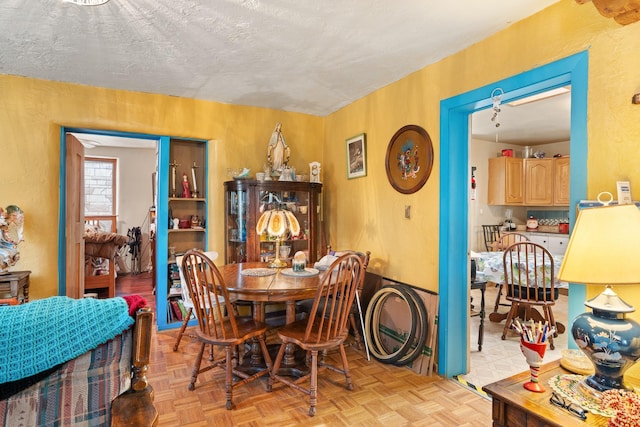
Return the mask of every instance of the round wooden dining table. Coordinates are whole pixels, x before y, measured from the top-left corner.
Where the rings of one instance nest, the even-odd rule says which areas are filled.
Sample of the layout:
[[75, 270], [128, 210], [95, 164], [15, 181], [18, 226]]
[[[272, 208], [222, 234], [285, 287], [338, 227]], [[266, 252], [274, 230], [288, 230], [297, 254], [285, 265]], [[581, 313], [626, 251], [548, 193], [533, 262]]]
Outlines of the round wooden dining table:
[[286, 306], [286, 324], [295, 321], [295, 302], [300, 300], [314, 298], [317, 289], [324, 274], [324, 270], [314, 274], [311, 268], [300, 274], [290, 273], [286, 275], [286, 269], [269, 268], [268, 263], [256, 262], [239, 263], [217, 266], [222, 275], [229, 293], [233, 295], [239, 300], [251, 301], [254, 305], [254, 316], [256, 320], [264, 322], [265, 318], [264, 307], [267, 302], [284, 302]]
[[[265, 307], [267, 303], [278, 302], [285, 303], [286, 309], [286, 315], [285, 320], [287, 324], [294, 322], [296, 318], [296, 302], [301, 300], [314, 298], [318, 287], [324, 277], [325, 271], [319, 271], [308, 268], [302, 273], [294, 273], [289, 269], [268, 268], [268, 263], [254, 262], [241, 263], [218, 266], [227, 288], [228, 292], [238, 300], [249, 301], [253, 304], [253, 315], [254, 319], [261, 322], [265, 322]], [[280, 372], [289, 370], [291, 374], [298, 375], [304, 370], [296, 359], [294, 346], [290, 344], [287, 348]], [[264, 369], [265, 365], [257, 340], [251, 344], [251, 359], [247, 370]]]

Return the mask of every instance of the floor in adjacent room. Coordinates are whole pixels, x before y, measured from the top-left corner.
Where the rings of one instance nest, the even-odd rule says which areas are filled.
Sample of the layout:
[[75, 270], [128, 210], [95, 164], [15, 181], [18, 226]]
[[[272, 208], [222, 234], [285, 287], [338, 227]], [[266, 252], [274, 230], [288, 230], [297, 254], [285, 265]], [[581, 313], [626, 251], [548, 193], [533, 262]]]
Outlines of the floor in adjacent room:
[[[482, 386], [524, 371], [528, 370], [529, 368], [521, 352], [519, 342], [519, 335], [513, 331], [509, 332], [503, 342], [501, 338], [505, 321], [496, 324], [488, 319], [489, 314], [493, 309], [498, 288], [488, 283], [485, 297], [487, 313], [484, 324], [484, 341], [481, 352], [477, 350], [478, 332], [480, 320], [479, 316], [471, 317], [470, 330], [470, 372], [458, 377], [477, 389], [480, 390]], [[565, 325], [566, 331], [554, 339], [555, 350], [547, 349], [544, 358], [545, 362], [561, 359], [561, 349], [566, 349], [568, 344], [567, 335], [570, 331], [567, 319], [568, 297], [564, 295], [560, 295], [559, 299], [552, 308], [556, 321]], [[480, 296], [480, 291], [473, 290], [471, 294], [475, 310], [479, 310]], [[498, 312], [508, 312], [509, 306], [500, 306]], [[503, 296], [502, 302], [506, 303]]]

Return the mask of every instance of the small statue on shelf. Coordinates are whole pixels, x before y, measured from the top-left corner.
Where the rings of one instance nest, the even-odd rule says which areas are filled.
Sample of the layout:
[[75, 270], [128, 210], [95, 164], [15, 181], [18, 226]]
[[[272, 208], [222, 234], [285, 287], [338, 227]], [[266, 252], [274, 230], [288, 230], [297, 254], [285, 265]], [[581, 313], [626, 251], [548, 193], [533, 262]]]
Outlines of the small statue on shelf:
[[182, 194], [182, 198], [191, 198], [191, 193], [190, 186], [187, 175], [186, 173], [183, 173], [183, 177], [182, 186], [183, 190]]
[[281, 130], [281, 124], [277, 123], [271, 137], [268, 145], [267, 158], [272, 175], [279, 175], [282, 171], [283, 167], [287, 165], [290, 157], [290, 149], [286, 143]]

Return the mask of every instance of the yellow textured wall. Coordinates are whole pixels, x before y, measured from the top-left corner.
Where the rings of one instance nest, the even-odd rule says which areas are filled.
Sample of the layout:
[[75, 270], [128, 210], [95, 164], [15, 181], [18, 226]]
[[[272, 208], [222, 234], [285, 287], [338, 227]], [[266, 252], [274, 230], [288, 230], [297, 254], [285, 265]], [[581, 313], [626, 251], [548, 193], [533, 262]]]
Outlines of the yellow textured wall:
[[[438, 291], [438, 257], [447, 254], [438, 254], [440, 101], [585, 50], [589, 50], [588, 196], [593, 199], [601, 190], [615, 192], [616, 181], [623, 178], [631, 181], [631, 188], [640, 193], [640, 125], [640, 105], [631, 105], [631, 95], [640, 91], [640, 57], [637, 53], [640, 46], [640, 23], [622, 26], [598, 14], [592, 4], [579, 5], [573, 1], [564, 0], [532, 17], [517, 23], [502, 32], [367, 96], [326, 117], [326, 137], [324, 157], [327, 191], [325, 199], [330, 240], [335, 247], [353, 247], [372, 251], [371, 269], [385, 276], [424, 288]], [[417, 124], [427, 130], [433, 140], [436, 158], [431, 177], [421, 190], [411, 195], [400, 194], [389, 185], [385, 170], [385, 157], [388, 144], [394, 133], [405, 124]], [[367, 177], [353, 180], [346, 179], [344, 140], [361, 132], [367, 133]], [[640, 292], [620, 289], [621, 294], [631, 293], [629, 300], [640, 308]], [[404, 205], [412, 205], [412, 220], [404, 219]]]
[[56, 295], [58, 291], [58, 245], [60, 126], [112, 130], [215, 140], [210, 146], [209, 171], [210, 202], [209, 207], [209, 247], [223, 249], [223, 217], [220, 210], [223, 205], [223, 182], [228, 179], [226, 167], [250, 167], [252, 171], [261, 170], [266, 158], [266, 147], [276, 122], [281, 122], [285, 137], [292, 150], [291, 164], [308, 172], [308, 162], [321, 159], [324, 138], [323, 118], [274, 110], [229, 105], [195, 100], [58, 83], [12, 76], [0, 75], [0, 127], [2, 134], [0, 157], [0, 205], [16, 204], [25, 211], [25, 241], [20, 245], [21, 259], [11, 270], [32, 270], [30, 296], [35, 299]]
[[[371, 271], [427, 289], [437, 290], [439, 203], [439, 101], [584, 50], [589, 50], [588, 195], [592, 199], [602, 190], [615, 192], [616, 179], [630, 179], [632, 191], [640, 187], [640, 150], [636, 149], [640, 136], [640, 106], [630, 105], [631, 94], [640, 92], [640, 55], [640, 22], [625, 27], [599, 15], [592, 4], [579, 5], [571, 0], [563, 0], [542, 12], [460, 52], [377, 91], [325, 118], [263, 109], [41, 81], [0, 75], [0, 127], [3, 131], [0, 154], [2, 162], [0, 204], [16, 203], [25, 210], [27, 221], [19, 268], [33, 270], [33, 297], [39, 298], [57, 293], [57, 238], [59, 179], [59, 125], [211, 139], [218, 141], [211, 146], [209, 185], [212, 190], [209, 216], [211, 247], [222, 247], [222, 219], [218, 214], [227, 167], [250, 166], [254, 171], [264, 163], [263, 153], [275, 122], [282, 122], [285, 136], [292, 147], [293, 166], [305, 168], [311, 160], [322, 160], [325, 213], [329, 239], [335, 248], [352, 248], [372, 251]], [[421, 190], [409, 196], [396, 192], [387, 181], [384, 162], [388, 142], [396, 130], [407, 124], [418, 124], [428, 131], [434, 143], [435, 163], [429, 180]], [[345, 139], [363, 132], [367, 134], [367, 178], [346, 179]], [[633, 290], [622, 290], [621, 295], [640, 308], [640, 301]], [[404, 205], [412, 205], [412, 220], [404, 219]]]

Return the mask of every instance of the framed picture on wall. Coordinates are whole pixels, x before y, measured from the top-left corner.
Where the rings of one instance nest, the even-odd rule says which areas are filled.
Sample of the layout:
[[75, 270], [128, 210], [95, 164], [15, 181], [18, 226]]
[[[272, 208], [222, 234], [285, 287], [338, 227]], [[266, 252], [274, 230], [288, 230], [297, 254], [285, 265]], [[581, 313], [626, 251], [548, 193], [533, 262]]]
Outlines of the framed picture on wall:
[[347, 176], [349, 179], [366, 176], [366, 138], [365, 133], [362, 133], [346, 140], [347, 168]]
[[430, 175], [434, 160], [434, 153], [431, 139], [428, 134], [422, 127], [415, 125], [406, 125], [398, 130], [392, 137], [387, 149], [385, 165], [388, 179], [393, 188], [404, 194], [410, 194], [419, 190], [426, 182]]

